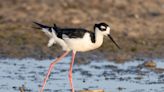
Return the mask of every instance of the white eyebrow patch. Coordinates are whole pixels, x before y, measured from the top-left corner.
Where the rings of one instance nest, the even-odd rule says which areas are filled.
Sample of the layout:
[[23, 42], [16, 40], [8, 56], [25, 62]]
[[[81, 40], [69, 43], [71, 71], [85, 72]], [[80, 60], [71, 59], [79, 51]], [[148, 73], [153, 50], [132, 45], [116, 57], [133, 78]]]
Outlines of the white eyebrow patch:
[[101, 29], [106, 29], [106, 27], [104, 26], [100, 26]]

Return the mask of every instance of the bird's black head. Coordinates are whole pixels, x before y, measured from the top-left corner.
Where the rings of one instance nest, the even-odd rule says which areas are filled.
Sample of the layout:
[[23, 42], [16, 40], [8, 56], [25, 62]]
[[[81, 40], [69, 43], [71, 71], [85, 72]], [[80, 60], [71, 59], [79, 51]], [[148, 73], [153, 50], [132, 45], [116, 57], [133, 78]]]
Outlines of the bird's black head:
[[110, 29], [109, 25], [103, 22], [99, 23], [94, 25], [94, 31], [98, 33], [99, 34], [105, 35], [106, 36], [110, 34]]
[[96, 24], [94, 25], [94, 29], [95, 31], [97, 27], [100, 31], [107, 31], [107, 28], [111, 29], [109, 28], [111, 27], [107, 26], [109, 25], [103, 22], [102, 22], [98, 24]]
[[110, 29], [109, 25], [103, 22], [102, 23], [96, 24], [94, 26], [94, 31], [100, 32], [98, 33], [109, 37], [116, 46], [120, 49], [120, 48], [116, 42], [115, 42], [110, 33]]

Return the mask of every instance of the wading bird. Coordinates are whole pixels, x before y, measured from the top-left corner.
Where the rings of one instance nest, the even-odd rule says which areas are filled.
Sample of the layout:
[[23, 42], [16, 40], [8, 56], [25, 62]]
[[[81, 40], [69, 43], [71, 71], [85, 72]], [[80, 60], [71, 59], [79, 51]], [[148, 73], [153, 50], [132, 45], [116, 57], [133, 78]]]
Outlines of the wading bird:
[[103, 38], [104, 36], [108, 36], [118, 48], [120, 48], [116, 42], [115, 42], [110, 34], [110, 28], [107, 24], [102, 22], [102, 23], [95, 24], [93, 30], [94, 28], [94, 32], [92, 32], [82, 28], [63, 28], [57, 27], [54, 23], [54, 26], [49, 26], [45, 25], [35, 22], [34, 23], [38, 26], [34, 28], [41, 29], [50, 39], [48, 43], [48, 47], [52, 46], [54, 44], [58, 44], [62, 47], [63, 51], [65, 51], [62, 55], [55, 59], [55, 61], [50, 64], [47, 75], [46, 76], [42, 85], [40, 92], [43, 92], [47, 81], [54, 65], [67, 55], [71, 50], [72, 52], [72, 57], [70, 65], [69, 74], [69, 78], [71, 90], [71, 92], [74, 92], [74, 89], [72, 81], [72, 67], [74, 63], [74, 59], [76, 54], [76, 52], [83, 52], [92, 50], [97, 48], [101, 46], [103, 42]]

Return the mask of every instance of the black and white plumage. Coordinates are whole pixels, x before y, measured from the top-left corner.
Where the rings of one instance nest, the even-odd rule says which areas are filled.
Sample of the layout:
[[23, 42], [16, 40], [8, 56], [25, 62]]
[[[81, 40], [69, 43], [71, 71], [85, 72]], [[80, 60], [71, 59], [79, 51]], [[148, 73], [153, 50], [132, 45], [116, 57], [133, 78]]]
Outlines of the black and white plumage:
[[94, 32], [89, 31], [85, 29], [79, 28], [62, 28], [58, 27], [54, 24], [52, 27], [48, 26], [35, 22], [33, 22], [39, 26], [35, 28], [41, 29], [50, 39], [48, 43], [48, 47], [49, 47], [56, 43], [60, 45], [65, 51], [60, 57], [56, 58], [56, 60], [50, 64], [50, 66], [48, 70], [48, 72], [45, 78], [41, 89], [40, 92], [43, 92], [44, 90], [44, 88], [54, 65], [67, 55], [70, 51], [71, 49], [72, 51], [72, 57], [70, 65], [69, 74], [69, 78], [71, 90], [71, 92], [75, 92], [74, 90], [72, 78], [72, 68], [74, 61], [74, 57], [75, 59], [76, 52], [83, 52], [95, 49], [101, 46], [103, 42], [103, 37], [105, 36], [109, 36], [109, 37], [114, 43], [118, 48], [120, 48], [113, 39], [110, 34], [110, 28], [106, 23], [102, 23], [96, 24], [94, 26]]
[[95, 24], [93, 30], [94, 28], [94, 32], [92, 32], [82, 28], [62, 28], [58, 27], [54, 24], [52, 27], [48, 26], [35, 22], [33, 22], [39, 26], [36, 28], [42, 29], [42, 30], [50, 39], [48, 43], [48, 47], [49, 47], [56, 43], [60, 45], [65, 51], [70, 51], [70, 50], [83, 52], [95, 49], [101, 46], [103, 42], [103, 37], [105, 36], [109, 36], [110, 38], [115, 44], [118, 48], [120, 48], [112, 38], [110, 34], [110, 27], [105, 23], [103, 23]]

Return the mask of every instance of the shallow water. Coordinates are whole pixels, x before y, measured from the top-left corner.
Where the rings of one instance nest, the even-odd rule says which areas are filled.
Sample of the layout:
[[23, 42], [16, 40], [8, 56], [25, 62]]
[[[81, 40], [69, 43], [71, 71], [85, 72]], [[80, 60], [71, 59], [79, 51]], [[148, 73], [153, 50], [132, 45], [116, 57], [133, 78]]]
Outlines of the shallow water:
[[[138, 69], [138, 65], [142, 64], [144, 61], [140, 60], [136, 60], [127, 62], [122, 64], [117, 64], [113, 62], [109, 62], [104, 60], [96, 62], [94, 61], [88, 64], [82, 65], [75, 64], [73, 68], [73, 81], [75, 90], [94, 89], [103, 89], [107, 92], [164, 92], [164, 72], [158, 73], [144, 67]], [[0, 92], [19, 92], [19, 87], [25, 84], [26, 92], [38, 92], [39, 87], [42, 83], [44, 76], [47, 72], [48, 67], [52, 60], [43, 60], [39, 61], [34, 59], [25, 59], [21, 60], [15, 59], [0, 59]], [[57, 64], [56, 65], [49, 79], [45, 88], [45, 92], [70, 92], [69, 81], [67, 76], [68, 74], [70, 57], [67, 57], [62, 61]], [[164, 59], [155, 59], [155, 60], [157, 64], [157, 68], [163, 68], [164, 70]]]

